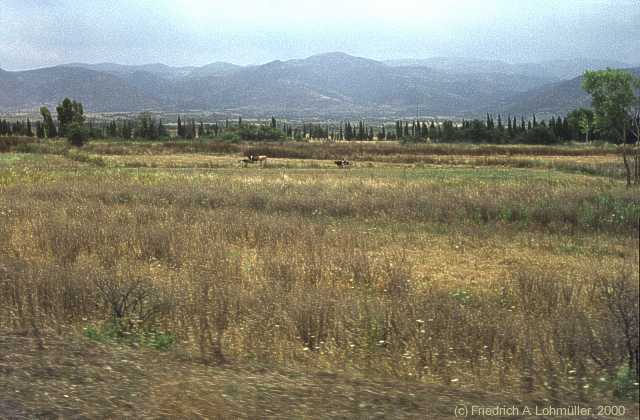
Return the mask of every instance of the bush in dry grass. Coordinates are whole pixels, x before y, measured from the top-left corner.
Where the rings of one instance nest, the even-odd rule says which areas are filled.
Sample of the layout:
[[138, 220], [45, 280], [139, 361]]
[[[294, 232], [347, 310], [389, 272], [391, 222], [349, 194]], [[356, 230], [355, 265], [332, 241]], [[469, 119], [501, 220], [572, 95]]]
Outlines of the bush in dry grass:
[[115, 322], [122, 325], [129, 323], [128, 327], [132, 327], [136, 324], [148, 325], [153, 324], [157, 317], [169, 311], [172, 305], [171, 301], [162, 295], [161, 291], [154, 285], [150, 279], [142, 278], [123, 278], [103, 277], [94, 279], [96, 289], [108, 312]]

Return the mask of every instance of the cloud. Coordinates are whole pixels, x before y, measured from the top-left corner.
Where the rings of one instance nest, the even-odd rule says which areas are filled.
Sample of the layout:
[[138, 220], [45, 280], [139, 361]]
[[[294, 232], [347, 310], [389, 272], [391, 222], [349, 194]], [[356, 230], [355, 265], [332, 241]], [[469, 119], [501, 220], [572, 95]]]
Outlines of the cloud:
[[459, 0], [455, 1], [419, 0], [334, 0], [312, 1], [277, 0], [93, 0], [0, 0], [0, 66], [13, 69], [80, 61], [93, 62], [114, 61], [124, 63], [164, 62], [175, 65], [190, 65], [222, 60], [244, 64], [306, 56], [316, 53], [338, 50], [375, 58], [423, 57], [437, 55], [453, 55], [519, 61], [584, 56], [630, 60], [640, 55], [638, 13], [631, 13], [635, 0], [602, 1], [594, 0], [524, 0], [516, 2], [508, 0]]

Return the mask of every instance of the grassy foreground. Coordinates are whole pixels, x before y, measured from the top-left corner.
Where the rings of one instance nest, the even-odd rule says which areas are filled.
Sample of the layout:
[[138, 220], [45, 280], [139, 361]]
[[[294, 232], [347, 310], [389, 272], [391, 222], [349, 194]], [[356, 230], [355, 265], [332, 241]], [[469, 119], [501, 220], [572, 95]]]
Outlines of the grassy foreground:
[[[41, 381], [43, 393], [61, 376], [50, 376], [37, 357], [51, 358], [53, 373], [67, 365], [92, 372], [94, 350], [126, 381], [139, 384], [131, 388], [103, 378], [94, 391], [134, 404], [130, 391], [152, 385], [145, 397], [150, 405], [118, 410], [105, 400], [83, 411], [81, 402], [58, 405], [60, 415], [204, 416], [219, 415], [318, 417], [392, 417], [451, 416], [456, 401], [498, 404], [532, 401], [562, 404], [579, 401], [593, 405], [615, 402], [637, 416], [637, 380], [632, 357], [638, 346], [638, 224], [640, 208], [639, 191], [625, 188], [618, 179], [582, 169], [607, 159], [607, 154], [563, 153], [502, 156], [499, 164], [481, 164], [499, 157], [450, 152], [416, 164], [396, 153], [358, 162], [352, 170], [340, 170], [318, 157], [281, 157], [262, 169], [238, 167], [239, 154], [175, 153], [146, 156], [136, 153], [108, 153], [97, 145], [81, 153], [0, 153], [0, 325], [8, 353]], [[0, 409], [35, 413], [38, 397], [0, 398]], [[13, 369], [2, 385], [8, 390], [26, 379]], [[20, 340], [29, 340], [30, 352], [18, 357]], [[162, 394], [175, 404], [155, 408]], [[122, 360], [137, 360], [141, 369], [129, 369]], [[539, 165], [517, 164], [523, 160], [545, 162]], [[29, 338], [17, 338], [15, 331], [28, 332]], [[316, 412], [330, 405], [336, 412]], [[162, 363], [143, 363], [161, 357]]]
[[[392, 378], [369, 378], [360, 374], [251, 365], [206, 365], [170, 354], [118, 345], [101, 345], [65, 335], [65, 341], [59, 337], [45, 336], [38, 338], [15, 335], [0, 336], [3, 352], [0, 361], [0, 417], [7, 418], [252, 418], [454, 418], [454, 408], [461, 404], [484, 406], [502, 404], [521, 404], [518, 400], [498, 394], [458, 387], [404, 381]], [[526, 400], [525, 404], [533, 407], [537, 404], [545, 407], [544, 401]]]

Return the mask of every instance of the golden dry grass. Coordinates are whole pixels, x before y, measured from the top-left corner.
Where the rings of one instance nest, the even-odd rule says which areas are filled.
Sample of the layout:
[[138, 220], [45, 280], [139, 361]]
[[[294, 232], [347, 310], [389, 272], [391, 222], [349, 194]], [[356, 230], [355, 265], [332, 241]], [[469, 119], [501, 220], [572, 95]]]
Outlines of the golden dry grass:
[[[66, 326], [89, 329], [110, 318], [113, 310], [105, 302], [105, 284], [120, 291], [139, 284], [159, 306], [143, 328], [177, 335], [177, 350], [198, 361], [288, 366], [295, 370], [315, 369], [421, 383], [489, 390], [519, 397], [603, 399], [616, 398], [615, 378], [628, 361], [627, 345], [637, 343], [637, 330], [620, 330], [621, 317], [637, 318], [638, 247], [637, 224], [640, 208], [637, 192], [606, 178], [529, 168], [445, 166], [414, 167], [381, 162], [341, 171], [325, 161], [273, 159], [273, 168], [235, 168], [238, 156], [186, 155], [155, 156], [95, 155], [106, 164], [98, 167], [94, 158], [43, 156], [31, 159], [6, 154], [0, 164], [0, 328], [47, 331]], [[609, 162], [605, 156], [558, 159], [581, 164], [589, 160]], [[125, 314], [127, 322], [141, 317], [142, 307]], [[174, 394], [183, 385], [169, 386]]]
[[[346, 375], [340, 372], [312, 371], [272, 366], [208, 366], [185, 359], [179, 356], [123, 346], [102, 345], [66, 336], [64, 340], [54, 336], [40, 336], [41, 348], [36, 338], [17, 335], [0, 335], [0, 343], [4, 351], [0, 355], [0, 411], [3, 417], [14, 418], [212, 418], [392, 418], [396, 419], [423, 418], [454, 419], [454, 407], [464, 404], [468, 406], [535, 406], [541, 403], [532, 397], [521, 398], [469, 388], [463, 384], [438, 385], [393, 379], [374, 379], [361, 375]], [[627, 403], [627, 412], [619, 419], [637, 419], [637, 407]]]

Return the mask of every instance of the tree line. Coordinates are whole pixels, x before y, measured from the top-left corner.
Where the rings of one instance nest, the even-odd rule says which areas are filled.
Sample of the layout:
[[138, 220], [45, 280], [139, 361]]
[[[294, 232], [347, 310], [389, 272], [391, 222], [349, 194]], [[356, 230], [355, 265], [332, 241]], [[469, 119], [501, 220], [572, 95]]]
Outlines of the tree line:
[[463, 120], [459, 122], [451, 120], [429, 120], [399, 120], [392, 124], [369, 125], [364, 121], [353, 122], [345, 121], [335, 125], [325, 124], [303, 124], [295, 129], [285, 123], [281, 126], [286, 138], [297, 139], [325, 139], [351, 141], [392, 140], [399, 140], [403, 142], [445, 142], [502, 143], [552, 144], [581, 139], [587, 142], [595, 136], [594, 114], [590, 109], [579, 108], [564, 117], [553, 117], [545, 121], [538, 121], [535, 115], [528, 119], [523, 116], [517, 117], [487, 114], [486, 119]]
[[35, 133], [34, 126], [28, 117], [26, 121], [19, 121], [11, 122], [4, 119], [0, 121], [0, 135], [14, 135], [30, 137], [47, 138], [65, 137], [74, 145], [81, 146], [89, 138], [90, 134], [89, 130], [85, 125], [84, 109], [82, 103], [66, 98], [56, 107], [57, 119], [57, 125], [53, 118], [51, 112], [47, 107], [40, 107], [40, 113], [43, 120], [35, 122]]
[[228, 119], [223, 122], [205, 123], [178, 116], [176, 125], [169, 127], [161, 119], [157, 119], [149, 113], [143, 113], [134, 119], [121, 119], [101, 122], [85, 121], [81, 103], [65, 99], [57, 109], [57, 124], [47, 107], [41, 108], [42, 121], [11, 121], [0, 120], [0, 135], [15, 135], [42, 138], [68, 137], [99, 138], [158, 140], [173, 138], [186, 139], [206, 138], [233, 141], [273, 141], [315, 139], [348, 141], [397, 140], [405, 142], [453, 142], [551, 144], [580, 139], [588, 141], [598, 135], [595, 127], [593, 111], [586, 109], [578, 109], [564, 117], [552, 117], [546, 121], [538, 121], [535, 115], [530, 119], [488, 114], [484, 120], [475, 119], [458, 122], [451, 120], [436, 121], [398, 120], [393, 125], [387, 124], [374, 125], [361, 121], [356, 122], [346, 121], [338, 123], [305, 123], [295, 124], [277, 121], [274, 117], [269, 123], [246, 123], [240, 118], [232, 124]]

